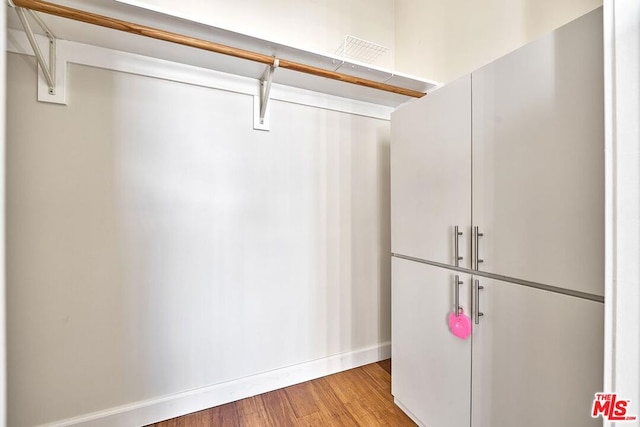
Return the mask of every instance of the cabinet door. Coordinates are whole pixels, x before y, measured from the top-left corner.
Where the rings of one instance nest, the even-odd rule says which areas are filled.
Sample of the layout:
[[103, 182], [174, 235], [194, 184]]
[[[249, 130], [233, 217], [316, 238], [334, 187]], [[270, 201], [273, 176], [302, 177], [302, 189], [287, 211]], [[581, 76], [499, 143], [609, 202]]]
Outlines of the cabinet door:
[[423, 259], [454, 265], [454, 226], [458, 225], [463, 234], [459, 239], [460, 256], [465, 258], [459, 262], [461, 267], [470, 267], [469, 238], [471, 219], [471, 97], [470, 76], [466, 76], [437, 90], [421, 99], [403, 106], [392, 114], [391, 123], [391, 198], [392, 252]]
[[[392, 391], [396, 402], [415, 421], [427, 426], [468, 427], [470, 422], [471, 338], [463, 340], [452, 335], [448, 328], [447, 317], [453, 310], [455, 272], [393, 257], [392, 266]], [[470, 285], [468, 276], [461, 277], [460, 302], [465, 312], [469, 313]]]
[[602, 23], [601, 9], [589, 14], [473, 73], [473, 222], [484, 235], [480, 239], [480, 270], [603, 296], [604, 258], [604, 163]]
[[479, 309], [485, 314], [480, 317], [479, 325], [474, 325], [472, 372], [472, 427], [540, 427], [582, 427], [603, 425], [601, 420], [591, 418], [591, 408], [595, 393], [602, 391], [603, 363], [603, 304], [582, 299], [498, 281], [480, 278], [479, 283], [485, 288], [479, 291]]

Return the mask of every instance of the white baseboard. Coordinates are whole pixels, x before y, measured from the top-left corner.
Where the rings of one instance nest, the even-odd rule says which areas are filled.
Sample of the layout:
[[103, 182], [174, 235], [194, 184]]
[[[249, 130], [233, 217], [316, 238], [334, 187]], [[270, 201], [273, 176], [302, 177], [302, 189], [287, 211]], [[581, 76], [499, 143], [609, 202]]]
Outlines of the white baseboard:
[[159, 398], [134, 403], [47, 424], [40, 427], [85, 426], [95, 427], [134, 426], [141, 426], [165, 420], [289, 386], [371, 363], [390, 358], [391, 354], [390, 341], [378, 345], [291, 366], [243, 378]]
[[420, 427], [425, 427], [415, 415], [410, 411], [400, 402], [396, 399], [394, 399], [394, 401], [395, 405], [399, 407], [408, 417]]

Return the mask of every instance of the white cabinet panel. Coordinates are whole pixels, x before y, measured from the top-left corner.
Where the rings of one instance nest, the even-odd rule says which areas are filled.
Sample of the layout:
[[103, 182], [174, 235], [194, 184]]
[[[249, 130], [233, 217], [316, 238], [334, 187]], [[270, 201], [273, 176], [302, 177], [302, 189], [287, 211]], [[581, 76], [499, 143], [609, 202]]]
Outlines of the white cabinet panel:
[[[478, 269], [510, 278], [594, 294], [603, 295], [604, 227], [602, 12], [598, 9], [543, 38], [401, 109], [392, 115], [391, 182], [392, 252], [449, 265], [454, 264], [453, 226], [459, 225], [464, 233], [460, 241], [461, 267], [471, 268], [471, 227], [480, 227], [479, 255], [484, 261]], [[600, 425], [589, 416], [594, 393], [602, 391], [603, 351], [603, 307], [601, 303], [480, 277], [484, 287], [478, 300], [484, 315], [475, 327], [470, 343], [450, 336], [445, 320], [452, 304], [454, 270], [393, 258], [392, 332], [393, 392], [398, 403], [426, 426], [518, 427], [582, 427]], [[469, 297], [471, 285], [465, 282], [461, 296]]]
[[[425, 426], [469, 427], [470, 419], [471, 339], [463, 340], [454, 336], [449, 332], [447, 317], [453, 309], [454, 281], [455, 272], [393, 257], [392, 266], [392, 352], [393, 374], [392, 392], [396, 401]], [[460, 290], [461, 306], [469, 314], [470, 290], [469, 276], [463, 275]]]
[[483, 314], [478, 325], [474, 325], [472, 370], [473, 374], [472, 407], [473, 427], [540, 427], [584, 427], [602, 425], [601, 419], [592, 419], [590, 415], [594, 393], [602, 391], [603, 353], [603, 304], [479, 277], [479, 283], [485, 288], [479, 291], [479, 307]]
[[460, 254], [464, 259], [460, 261], [460, 267], [470, 267], [471, 183], [471, 89], [470, 76], [466, 76], [441, 88], [425, 97], [404, 106], [392, 114], [391, 129], [392, 134], [391, 159], [392, 252], [419, 258], [454, 265], [454, 226], [458, 225], [463, 234], [459, 239]]
[[539, 40], [488, 65], [472, 74], [473, 136], [473, 221], [484, 235], [480, 240], [481, 270], [516, 278], [602, 295], [604, 275], [604, 161], [602, 34], [601, 10], [597, 10]]

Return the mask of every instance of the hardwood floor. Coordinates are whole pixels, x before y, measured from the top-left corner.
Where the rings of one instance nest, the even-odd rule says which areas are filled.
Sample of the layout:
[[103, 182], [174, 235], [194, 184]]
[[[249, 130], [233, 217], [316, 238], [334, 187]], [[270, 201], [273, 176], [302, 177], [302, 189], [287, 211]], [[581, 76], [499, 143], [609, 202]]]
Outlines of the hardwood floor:
[[155, 427], [181, 427], [210, 426], [233, 427], [250, 426], [254, 427], [283, 426], [389, 426], [399, 427], [416, 425], [393, 403], [391, 392], [391, 365], [390, 360], [383, 361], [242, 400], [151, 425]]

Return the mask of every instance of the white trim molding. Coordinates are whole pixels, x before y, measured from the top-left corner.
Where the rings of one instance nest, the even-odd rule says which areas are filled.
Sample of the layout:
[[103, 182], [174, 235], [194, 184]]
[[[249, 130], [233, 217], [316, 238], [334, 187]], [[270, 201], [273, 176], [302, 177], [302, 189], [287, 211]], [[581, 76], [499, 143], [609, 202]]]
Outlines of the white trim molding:
[[[188, 84], [198, 86], [254, 96], [259, 96], [259, 80], [251, 78], [140, 55], [60, 39], [57, 43], [57, 58], [56, 71], [58, 78], [56, 95], [48, 95], [48, 87], [42, 75], [38, 79], [38, 101], [64, 104], [68, 103], [65, 85], [73, 83], [67, 81], [67, 64], [76, 64]], [[395, 108], [274, 83], [272, 87], [270, 99], [275, 100], [390, 121], [390, 114]], [[12, 29], [7, 29], [7, 52], [35, 56], [23, 31]], [[37, 34], [37, 40], [44, 52], [48, 50], [48, 39]]]
[[[628, 407], [628, 415], [640, 417], [640, 143], [640, 4], [637, 0], [604, 0], [605, 94], [605, 209], [606, 222], [605, 258], [605, 343], [604, 392], [617, 392], [619, 399], [632, 400]], [[640, 419], [633, 422], [616, 423], [604, 422], [605, 426], [640, 426]]]
[[[6, 405], [7, 399], [6, 386], [7, 382], [6, 369], [6, 279], [5, 263], [6, 261], [5, 244], [5, 218], [6, 204], [5, 181], [6, 168], [5, 163], [6, 141], [5, 142], [6, 100], [6, 54], [0, 57], [0, 173], [0, 427], [6, 426], [7, 417]], [[0, 7], [0, 26], [6, 29], [6, 7]], [[6, 46], [6, 32], [0, 32], [0, 52], [4, 51]]]
[[224, 404], [343, 371], [390, 358], [391, 354], [390, 341], [375, 346], [312, 361], [223, 383], [136, 403], [109, 409], [40, 426], [41, 427], [58, 427], [80, 425], [88, 427], [108, 427], [146, 425]]

